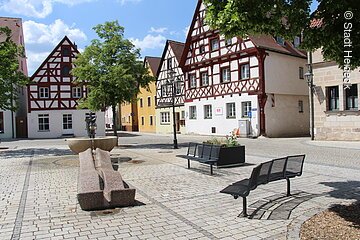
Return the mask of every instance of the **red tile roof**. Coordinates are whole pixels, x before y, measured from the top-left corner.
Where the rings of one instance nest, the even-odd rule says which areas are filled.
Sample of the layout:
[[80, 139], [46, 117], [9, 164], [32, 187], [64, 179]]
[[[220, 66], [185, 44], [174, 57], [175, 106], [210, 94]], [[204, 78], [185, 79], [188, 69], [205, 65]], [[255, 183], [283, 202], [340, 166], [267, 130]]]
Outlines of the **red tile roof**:
[[157, 75], [158, 70], [160, 66], [161, 58], [159, 57], [151, 57], [147, 56], [146, 58], [145, 56], [145, 61], [147, 61], [154, 76], [157, 77], [156, 75]]

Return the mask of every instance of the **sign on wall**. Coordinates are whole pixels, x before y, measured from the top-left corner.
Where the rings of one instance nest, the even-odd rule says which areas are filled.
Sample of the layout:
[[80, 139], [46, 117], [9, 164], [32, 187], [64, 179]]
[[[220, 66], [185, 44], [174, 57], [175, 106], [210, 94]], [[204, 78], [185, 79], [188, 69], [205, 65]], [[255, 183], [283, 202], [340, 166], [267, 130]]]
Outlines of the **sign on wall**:
[[217, 107], [219, 108], [215, 108], [215, 115], [223, 115], [223, 108], [221, 107]]

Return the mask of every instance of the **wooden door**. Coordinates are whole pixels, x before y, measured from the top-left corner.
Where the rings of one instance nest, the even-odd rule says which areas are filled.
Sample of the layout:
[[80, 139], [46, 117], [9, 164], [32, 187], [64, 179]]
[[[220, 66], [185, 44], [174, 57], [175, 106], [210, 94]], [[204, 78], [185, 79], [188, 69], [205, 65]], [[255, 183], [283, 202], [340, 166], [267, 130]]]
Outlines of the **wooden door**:
[[25, 117], [16, 117], [16, 138], [26, 138], [28, 137], [27, 124], [27, 118]]

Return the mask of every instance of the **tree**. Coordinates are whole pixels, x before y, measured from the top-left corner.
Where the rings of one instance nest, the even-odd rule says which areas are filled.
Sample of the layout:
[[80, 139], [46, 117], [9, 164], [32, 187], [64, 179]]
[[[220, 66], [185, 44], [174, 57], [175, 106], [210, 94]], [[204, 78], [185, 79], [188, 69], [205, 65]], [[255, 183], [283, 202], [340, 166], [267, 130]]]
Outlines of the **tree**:
[[[288, 40], [292, 40], [297, 36], [303, 35], [303, 41], [300, 47], [308, 51], [312, 51], [321, 48], [325, 60], [336, 61], [339, 66], [343, 67], [348, 64], [344, 61], [344, 51], [349, 51], [352, 53], [350, 66], [353, 69], [360, 66], [360, 36], [359, 32], [360, 22], [360, 17], [353, 17], [353, 13], [358, 13], [360, 6], [357, 0], [318, 0], [318, 8], [311, 14], [310, 7], [312, 0], [209, 0], [203, 0], [207, 7], [207, 14], [206, 19], [212, 28], [219, 29], [221, 33], [228, 37], [236, 36], [245, 37], [253, 35], [264, 34], [283, 37]], [[352, 43], [346, 46], [343, 41], [347, 35]]]
[[0, 41], [0, 105], [0, 109], [7, 110], [16, 111], [18, 107], [18, 89], [24, 86], [29, 82], [29, 78], [22, 73], [19, 69], [19, 57], [24, 57], [24, 51], [23, 47], [16, 45], [11, 39], [11, 30], [7, 27], [0, 27], [0, 39], [4, 41]]
[[77, 77], [76, 82], [88, 86], [89, 92], [86, 98], [80, 101], [80, 107], [89, 109], [95, 111], [103, 110], [108, 107], [112, 106], [113, 116], [113, 125], [114, 135], [117, 136], [116, 108], [117, 104], [133, 100], [139, 92], [139, 87], [147, 87], [149, 82], [154, 79], [148, 74], [148, 70], [144, 67], [142, 62], [138, 60], [140, 56], [140, 50], [136, 48], [129, 40], [124, 38], [124, 28], [119, 25], [117, 21], [113, 21], [98, 25], [93, 28], [97, 34], [99, 38], [91, 41], [91, 45], [85, 48], [84, 52], [78, 56], [75, 62], [76, 67], [72, 70], [72, 74]]

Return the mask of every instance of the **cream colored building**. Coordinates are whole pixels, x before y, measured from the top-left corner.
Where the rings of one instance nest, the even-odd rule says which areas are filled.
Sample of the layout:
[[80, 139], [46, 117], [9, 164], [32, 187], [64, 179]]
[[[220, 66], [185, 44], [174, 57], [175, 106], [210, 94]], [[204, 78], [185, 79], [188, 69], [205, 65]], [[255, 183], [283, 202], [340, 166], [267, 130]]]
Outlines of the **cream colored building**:
[[315, 140], [360, 140], [360, 122], [359, 99], [360, 90], [359, 86], [360, 82], [360, 77], [359, 68], [358, 68], [351, 72], [350, 79], [351, 86], [350, 89], [345, 89], [344, 83], [343, 70], [339, 68], [335, 62], [328, 62], [324, 61], [320, 50], [313, 53], [313, 67], [315, 91], [314, 109], [315, 115], [314, 121], [315, 131]]

